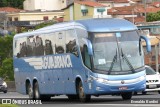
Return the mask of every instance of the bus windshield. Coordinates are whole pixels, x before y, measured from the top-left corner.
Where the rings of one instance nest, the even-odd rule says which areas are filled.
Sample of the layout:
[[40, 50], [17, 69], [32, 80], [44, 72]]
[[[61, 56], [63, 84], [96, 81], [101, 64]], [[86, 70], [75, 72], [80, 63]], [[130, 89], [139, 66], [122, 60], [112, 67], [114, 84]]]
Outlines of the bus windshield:
[[134, 70], [143, 66], [143, 55], [144, 54], [140, 55], [139, 50], [139, 36], [137, 32], [138, 31], [125, 31], [127, 32], [111, 33], [91, 33], [90, 32], [89, 37], [92, 42], [93, 46], [93, 53], [94, 51], [93, 59], [94, 69], [98, 70], [109, 71], [109, 72], [114, 71], [134, 71]]

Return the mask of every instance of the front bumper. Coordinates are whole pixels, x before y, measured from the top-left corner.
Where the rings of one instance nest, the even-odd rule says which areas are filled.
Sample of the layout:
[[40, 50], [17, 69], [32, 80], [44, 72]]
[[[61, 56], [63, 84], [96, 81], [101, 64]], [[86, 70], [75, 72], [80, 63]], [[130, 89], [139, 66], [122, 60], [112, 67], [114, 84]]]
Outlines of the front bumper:
[[137, 82], [139, 83], [125, 84], [104, 84], [96, 82], [92, 83], [94, 84], [91, 89], [93, 91], [91, 91], [92, 93], [91, 94], [101, 95], [110, 94], [114, 94], [128, 92], [133, 92], [137, 91], [136, 92], [140, 91], [144, 91], [146, 87], [146, 83], [144, 79], [143, 81]]

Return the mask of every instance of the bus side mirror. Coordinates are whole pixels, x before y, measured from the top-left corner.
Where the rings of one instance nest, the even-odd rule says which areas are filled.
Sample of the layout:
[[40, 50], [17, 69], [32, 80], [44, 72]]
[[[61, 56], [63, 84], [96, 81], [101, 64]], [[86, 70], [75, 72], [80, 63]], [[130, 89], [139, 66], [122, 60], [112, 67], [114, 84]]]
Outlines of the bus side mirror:
[[141, 45], [140, 44], [142, 39], [145, 40], [146, 44], [146, 48], [147, 52], [151, 52], [151, 44], [149, 39], [145, 36], [140, 36], [139, 41], [139, 46], [140, 56], [141, 54]]
[[93, 55], [93, 50], [91, 41], [87, 39], [83, 39], [83, 40], [87, 46], [88, 50], [88, 54], [91, 55]]

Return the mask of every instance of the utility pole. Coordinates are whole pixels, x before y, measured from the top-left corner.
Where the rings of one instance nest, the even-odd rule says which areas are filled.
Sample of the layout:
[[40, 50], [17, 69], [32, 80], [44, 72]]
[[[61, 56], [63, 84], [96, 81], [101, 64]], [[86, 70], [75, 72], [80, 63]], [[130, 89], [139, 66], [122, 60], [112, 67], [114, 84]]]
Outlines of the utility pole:
[[134, 7], [132, 10], [132, 20], [134, 24]]
[[145, 22], [147, 22], [146, 17], [147, 17], [146, 14], [147, 16], [146, 9], [146, 0], [144, 0], [144, 4], [145, 16]]

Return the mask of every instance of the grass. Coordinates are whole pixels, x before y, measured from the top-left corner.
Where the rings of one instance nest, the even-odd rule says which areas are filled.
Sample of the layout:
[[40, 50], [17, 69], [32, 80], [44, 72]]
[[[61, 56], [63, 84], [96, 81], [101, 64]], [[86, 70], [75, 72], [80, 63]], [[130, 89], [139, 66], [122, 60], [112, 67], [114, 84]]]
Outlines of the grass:
[[0, 104], [0, 107], [20, 107], [18, 105], [6, 104]]

